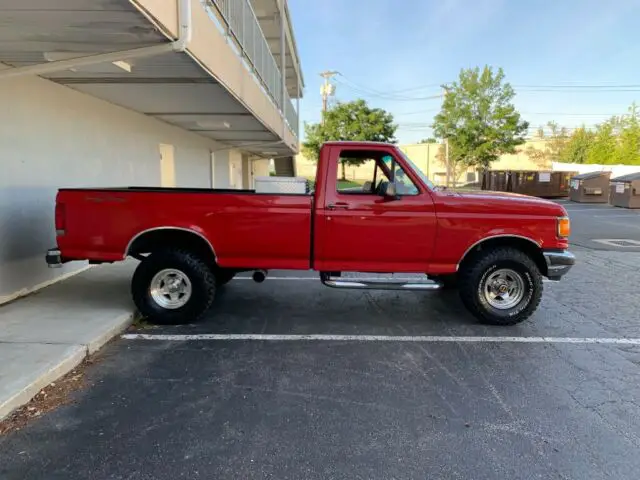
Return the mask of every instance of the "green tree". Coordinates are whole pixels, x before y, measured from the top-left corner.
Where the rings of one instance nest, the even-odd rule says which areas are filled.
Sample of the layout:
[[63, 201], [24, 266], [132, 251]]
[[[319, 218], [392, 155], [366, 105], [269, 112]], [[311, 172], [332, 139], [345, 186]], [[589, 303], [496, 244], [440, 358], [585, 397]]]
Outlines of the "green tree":
[[621, 164], [640, 165], [640, 120], [637, 106], [634, 102], [629, 109], [629, 114], [621, 119], [620, 118], [621, 129], [614, 158], [612, 163]]
[[419, 144], [438, 143], [436, 138], [432, 137], [428, 137], [424, 139], [423, 139], [418, 142]]
[[446, 93], [442, 108], [434, 120], [434, 132], [437, 137], [448, 139], [450, 152], [450, 165], [453, 161], [452, 152], [456, 152], [456, 161], [464, 166], [474, 166], [485, 170], [502, 154], [515, 153], [517, 146], [523, 144], [529, 124], [521, 119], [512, 102], [515, 94], [510, 84], [504, 82], [504, 72], [499, 68], [496, 73], [488, 65], [482, 69], [478, 68], [461, 70], [458, 81], [444, 86]]
[[536, 136], [540, 139], [544, 139], [545, 143], [542, 149], [536, 148], [530, 145], [525, 149], [525, 153], [540, 166], [546, 168], [550, 167], [550, 162], [559, 160], [569, 141], [569, 136], [566, 127], [560, 127], [555, 121], [549, 121], [546, 126], [549, 131], [548, 136], [545, 132], [543, 127], [538, 128]]
[[560, 161], [572, 163], [587, 163], [588, 161], [589, 152], [593, 145], [595, 140], [595, 134], [593, 131], [589, 130], [584, 125], [581, 127], [576, 129], [569, 138], [559, 157]]
[[[365, 100], [359, 99], [351, 102], [339, 102], [324, 113], [324, 121], [316, 124], [305, 124], [305, 140], [302, 145], [303, 154], [308, 158], [317, 161], [320, 149], [323, 143], [329, 141], [375, 141], [396, 143], [395, 133], [398, 127], [394, 123], [392, 114], [382, 109], [369, 107]], [[342, 159], [342, 178], [345, 178], [345, 164], [356, 166], [361, 165], [366, 160], [360, 159]]]
[[611, 164], [615, 163], [615, 159], [618, 141], [617, 137], [618, 129], [618, 124], [617, 119], [613, 118], [597, 126], [593, 143], [587, 154], [587, 163], [594, 164]]

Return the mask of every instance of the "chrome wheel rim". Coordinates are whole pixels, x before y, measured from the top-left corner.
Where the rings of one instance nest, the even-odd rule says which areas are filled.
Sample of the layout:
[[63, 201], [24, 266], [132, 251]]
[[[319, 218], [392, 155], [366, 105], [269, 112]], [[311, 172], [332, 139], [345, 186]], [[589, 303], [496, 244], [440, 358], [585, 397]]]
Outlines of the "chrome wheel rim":
[[489, 275], [484, 284], [484, 295], [487, 302], [493, 307], [497, 309], [504, 310], [515, 307], [524, 297], [525, 289], [525, 283], [522, 275], [515, 271], [510, 269], [499, 269]]
[[153, 278], [150, 285], [150, 295], [157, 304], [163, 308], [168, 309], [177, 309], [185, 305], [189, 300], [192, 294], [192, 285], [188, 277], [184, 272], [174, 269], [163, 269], [157, 273]]

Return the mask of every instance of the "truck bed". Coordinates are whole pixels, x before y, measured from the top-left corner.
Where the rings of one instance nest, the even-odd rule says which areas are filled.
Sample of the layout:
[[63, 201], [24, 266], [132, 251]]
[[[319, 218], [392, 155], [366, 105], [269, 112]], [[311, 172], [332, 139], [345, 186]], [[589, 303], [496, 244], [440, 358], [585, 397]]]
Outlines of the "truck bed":
[[308, 269], [310, 265], [312, 195], [286, 195], [258, 194], [251, 190], [233, 190], [190, 188], [130, 187], [105, 188], [64, 188], [59, 190], [57, 204], [64, 218], [64, 235], [58, 235], [57, 242], [67, 258], [87, 259], [95, 261], [117, 261], [125, 258], [128, 247], [138, 235], [157, 229], [175, 228], [195, 232], [210, 242], [220, 266], [231, 268], [281, 268]]

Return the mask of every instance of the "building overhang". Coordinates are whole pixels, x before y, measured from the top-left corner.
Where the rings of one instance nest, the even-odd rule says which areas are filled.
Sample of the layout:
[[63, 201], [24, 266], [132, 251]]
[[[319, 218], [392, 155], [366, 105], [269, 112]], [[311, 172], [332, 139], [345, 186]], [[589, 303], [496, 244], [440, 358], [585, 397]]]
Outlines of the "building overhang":
[[[0, 62], [18, 70], [30, 66], [60, 63], [68, 68], [41, 74], [44, 78], [78, 91], [144, 114], [219, 142], [221, 148], [235, 147], [263, 157], [265, 151], [288, 155], [298, 150], [298, 142], [294, 132], [285, 122], [283, 116], [225, 41], [198, 0], [191, 0], [193, 35], [185, 51], [159, 48], [163, 52], [134, 58], [113, 58], [97, 63], [68, 67], [68, 63], [78, 58], [166, 45], [179, 39], [178, 0], [57, 0], [53, 3], [49, 0], [6, 0], [0, 8], [0, 14], [7, 20], [0, 23]], [[216, 64], [205, 51], [207, 43], [217, 50], [224, 63]]]

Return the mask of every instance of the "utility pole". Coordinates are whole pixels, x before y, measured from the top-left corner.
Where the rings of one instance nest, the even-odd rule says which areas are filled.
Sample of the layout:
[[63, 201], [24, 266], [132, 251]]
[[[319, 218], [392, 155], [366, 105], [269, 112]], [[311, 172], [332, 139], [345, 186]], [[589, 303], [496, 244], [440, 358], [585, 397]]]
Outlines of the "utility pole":
[[321, 123], [324, 124], [325, 113], [327, 109], [328, 105], [328, 97], [335, 95], [335, 84], [330, 83], [330, 79], [340, 73], [336, 71], [325, 71], [320, 73], [320, 76], [324, 78], [324, 83], [321, 87], [320, 91], [322, 98], [322, 112]]

